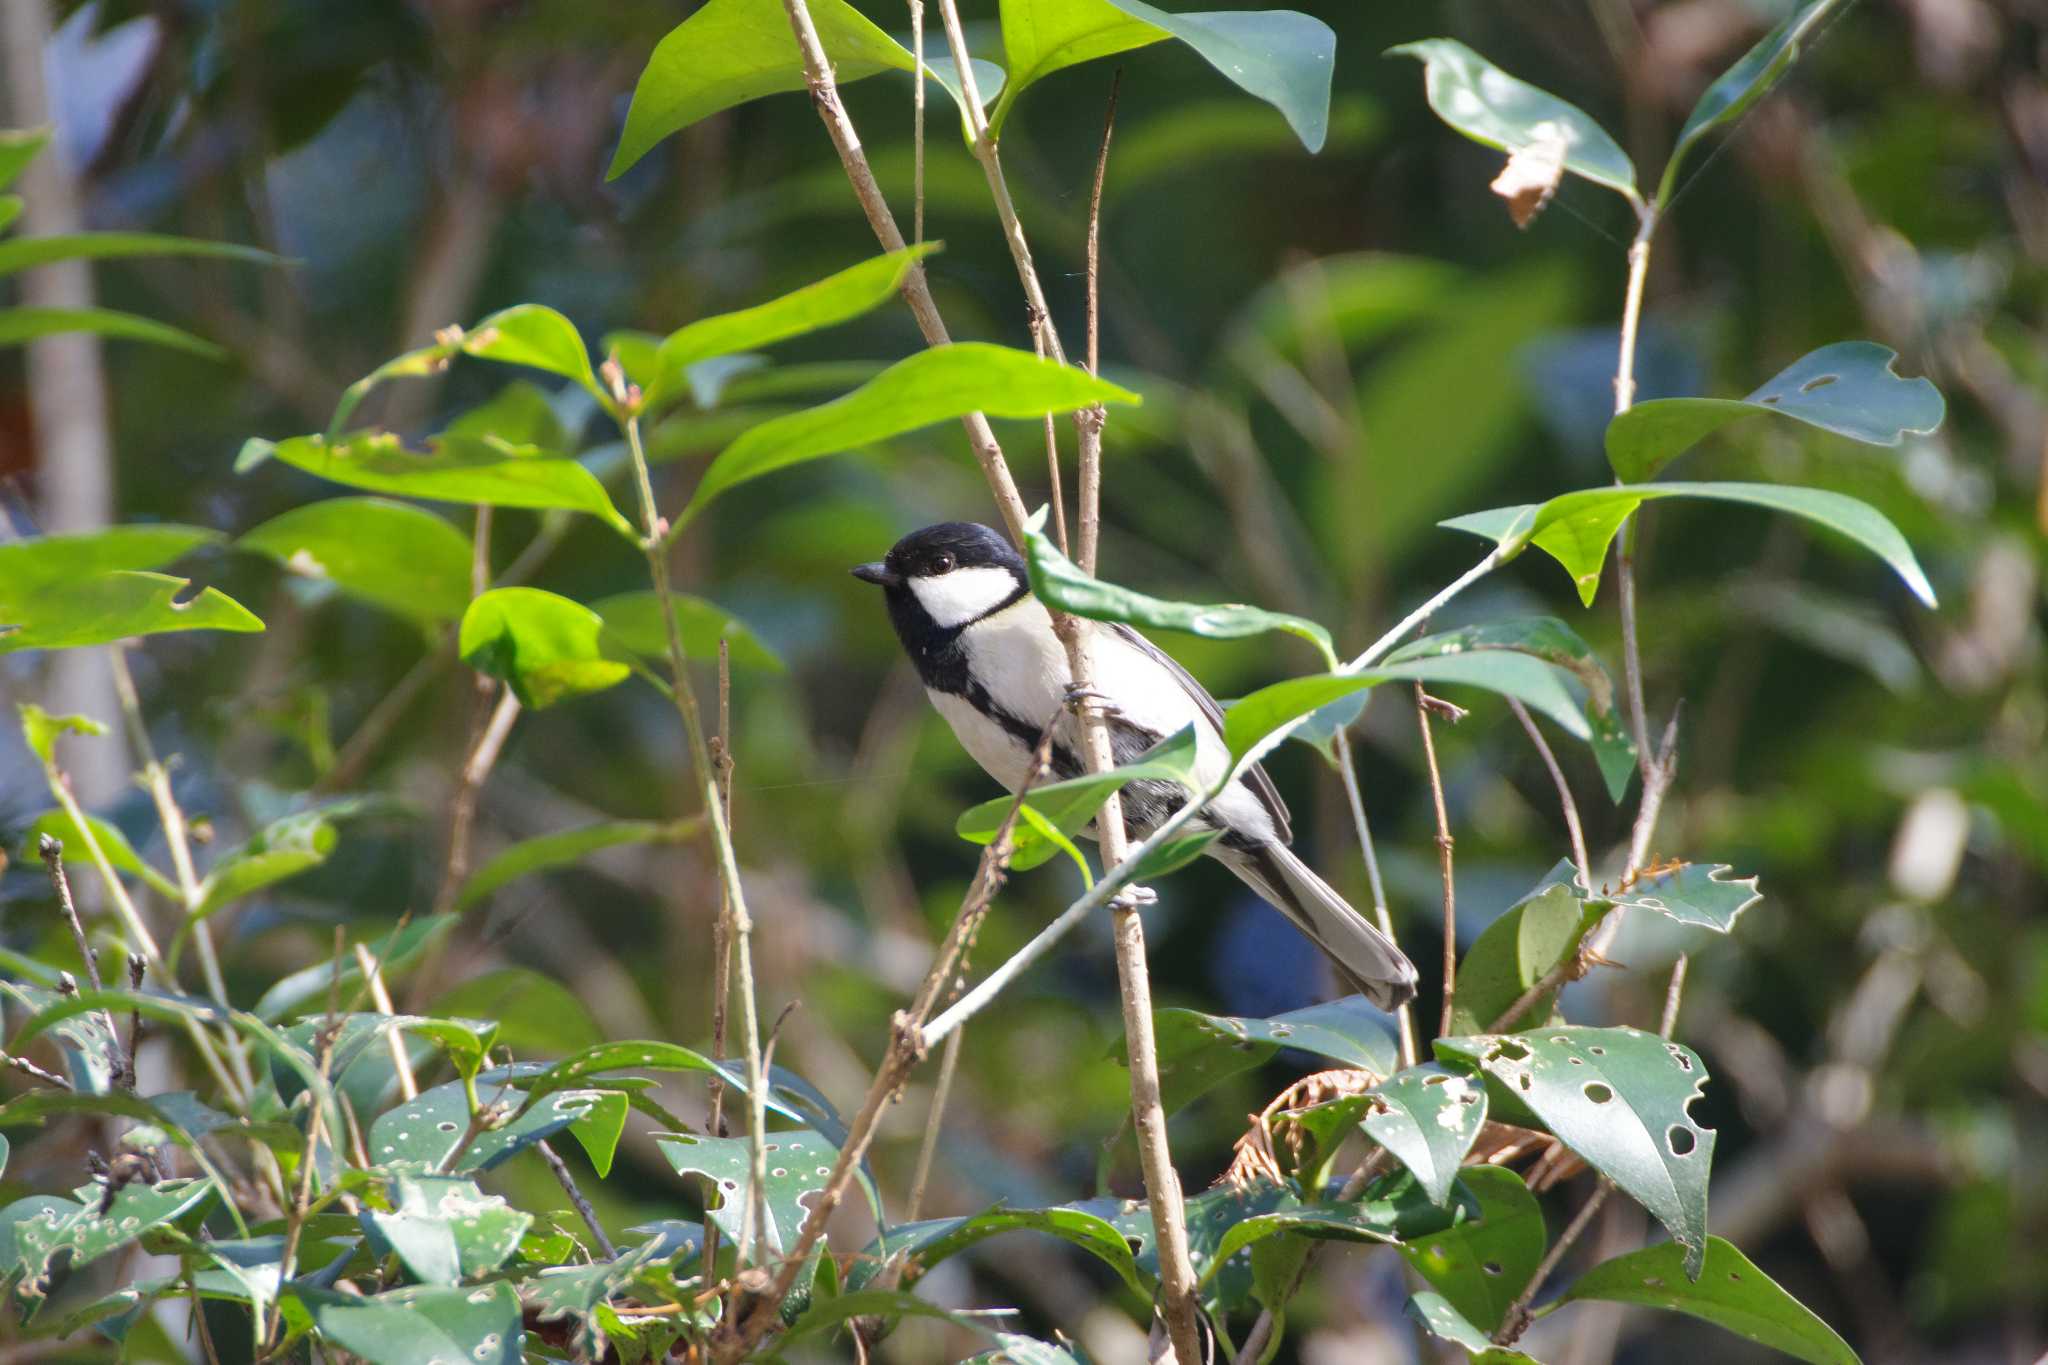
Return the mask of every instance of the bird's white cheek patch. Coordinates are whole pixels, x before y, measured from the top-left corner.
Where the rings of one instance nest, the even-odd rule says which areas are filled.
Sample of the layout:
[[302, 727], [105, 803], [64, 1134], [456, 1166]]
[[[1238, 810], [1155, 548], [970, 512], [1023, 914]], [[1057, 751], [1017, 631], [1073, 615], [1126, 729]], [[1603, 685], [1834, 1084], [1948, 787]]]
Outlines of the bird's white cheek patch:
[[977, 619], [989, 613], [1013, 594], [1018, 586], [1008, 571], [999, 567], [985, 566], [959, 569], [939, 576], [910, 579], [910, 588], [930, 618], [941, 628], [951, 628]]

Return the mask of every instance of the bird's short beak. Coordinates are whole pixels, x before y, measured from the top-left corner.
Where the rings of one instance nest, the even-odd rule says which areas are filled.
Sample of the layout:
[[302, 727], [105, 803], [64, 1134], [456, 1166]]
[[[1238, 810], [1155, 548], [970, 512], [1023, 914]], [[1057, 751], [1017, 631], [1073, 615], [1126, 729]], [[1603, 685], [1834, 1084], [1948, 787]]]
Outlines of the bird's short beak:
[[901, 584], [901, 577], [887, 568], [884, 562], [870, 562], [853, 567], [850, 573], [861, 580], [884, 587], [892, 587]]

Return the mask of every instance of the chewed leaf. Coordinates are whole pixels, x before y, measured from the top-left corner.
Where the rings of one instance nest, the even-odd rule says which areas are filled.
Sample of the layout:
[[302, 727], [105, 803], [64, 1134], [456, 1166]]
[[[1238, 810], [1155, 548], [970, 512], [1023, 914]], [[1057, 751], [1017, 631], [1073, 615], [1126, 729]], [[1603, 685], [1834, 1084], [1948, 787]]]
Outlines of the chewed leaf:
[[1458, 1173], [1458, 1185], [1478, 1207], [1446, 1230], [1413, 1237], [1401, 1249], [1408, 1263], [1470, 1321], [1489, 1333], [1497, 1328], [1543, 1259], [1547, 1239], [1542, 1210], [1519, 1176], [1503, 1167], [1471, 1166]]
[[[766, 1178], [762, 1200], [766, 1222], [761, 1229], [766, 1247], [777, 1253], [793, 1249], [815, 1196], [824, 1192], [839, 1149], [818, 1132], [800, 1129], [769, 1133], [766, 1140]], [[694, 1134], [670, 1133], [656, 1139], [677, 1173], [703, 1175], [714, 1185], [718, 1202], [710, 1211], [715, 1222], [729, 1238], [738, 1239], [751, 1176], [751, 1147], [746, 1138], [710, 1138]], [[875, 1195], [864, 1172], [860, 1177], [872, 1200]]]
[[1724, 934], [1732, 932], [1738, 915], [1761, 900], [1757, 877], [1733, 878], [1731, 865], [1690, 862], [1651, 867], [1624, 889], [1611, 894], [1617, 907], [1636, 907], [1660, 913], [1680, 923], [1708, 928]]
[[156, 573], [119, 571], [39, 592], [32, 603], [14, 608], [11, 620], [0, 620], [0, 655], [24, 650], [72, 648], [112, 643], [129, 637], [195, 630], [218, 630], [242, 633], [262, 632], [263, 622], [234, 599], [210, 587], [180, 601], [180, 596], [192, 586], [189, 579]]
[[1623, 482], [1645, 482], [1705, 436], [1731, 422], [1748, 416], [1775, 414], [1868, 444], [1897, 447], [1907, 434], [1930, 434], [1942, 426], [1946, 404], [1938, 388], [1924, 376], [1907, 379], [1892, 369], [1899, 357], [1889, 347], [1853, 340], [1822, 347], [1801, 358], [1743, 399], [1675, 398], [1645, 400], [1612, 419], [1605, 436], [1609, 462]]
[[1452, 1182], [1485, 1121], [1487, 1110], [1485, 1090], [1467, 1077], [1427, 1064], [1394, 1075], [1369, 1092], [1376, 1102], [1366, 1110], [1361, 1124], [1367, 1134], [1400, 1159], [1434, 1202], [1442, 1204], [1449, 1200]]
[[1497, 1117], [1512, 1122], [1529, 1115], [1658, 1218], [1686, 1250], [1685, 1272], [1696, 1280], [1704, 1263], [1709, 1173], [1716, 1133], [1696, 1123], [1688, 1112], [1708, 1077], [1702, 1063], [1692, 1050], [1637, 1029], [1560, 1026], [1513, 1034], [1439, 1038], [1436, 1053], [1449, 1065], [1476, 1067], [1486, 1077]]
[[1599, 124], [1577, 107], [1504, 72], [1461, 42], [1437, 37], [1390, 48], [1387, 55], [1409, 55], [1424, 62], [1426, 94], [1432, 109], [1451, 127], [1478, 142], [1514, 154], [1539, 145], [1553, 146], [1560, 154], [1563, 169], [1621, 193], [1633, 203], [1639, 203], [1634, 168], [1618, 144]]

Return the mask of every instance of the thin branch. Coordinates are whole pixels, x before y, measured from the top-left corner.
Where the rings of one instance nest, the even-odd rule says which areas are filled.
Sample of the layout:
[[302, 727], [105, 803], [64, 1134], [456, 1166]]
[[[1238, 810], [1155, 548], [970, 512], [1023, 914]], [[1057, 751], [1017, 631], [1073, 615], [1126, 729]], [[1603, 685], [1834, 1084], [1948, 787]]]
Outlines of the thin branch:
[[618, 1254], [598, 1219], [593, 1208], [581, 1191], [566, 1164], [546, 1140], [535, 1143], [537, 1150], [560, 1184], [592, 1236], [606, 1261], [616, 1260]]
[[1558, 1265], [1583, 1234], [1614, 1188], [1611, 1181], [1602, 1176], [1591, 1195], [1541, 1262], [1522, 1292], [1507, 1310], [1493, 1339], [1496, 1344], [1509, 1345], [1519, 1339], [1531, 1321], [1529, 1306]]
[[[353, 951], [371, 999], [378, 1012], [388, 1017], [397, 1014], [382, 975], [381, 966], [365, 943], [357, 942]], [[402, 1097], [407, 1103], [417, 1098], [419, 1092], [402, 1028], [392, 1027], [386, 1031], [386, 1040]]]
[[1660, 1025], [1660, 1036], [1669, 1041], [1673, 1036], [1680, 1009], [1688, 972], [1689, 955], [1681, 953], [1674, 964], [1670, 978]]
[[[728, 1014], [732, 972], [733, 918], [731, 890], [721, 878], [719, 907], [713, 930], [714, 983], [711, 1021], [713, 1058], [724, 1060], [728, 1040]], [[719, 646], [718, 734], [707, 742], [718, 785], [717, 798], [730, 831], [732, 816], [731, 795], [733, 766], [730, 711], [729, 641], [722, 637]], [[710, 1082], [710, 1112], [706, 1127], [707, 1136], [724, 1137], [725, 1085], [715, 1072]], [[719, 1230], [709, 1208], [703, 1219], [703, 1265], [716, 1265]]]
[[1509, 698], [1509, 706], [1536, 748], [1554, 784], [1566, 825], [1574, 859], [1582, 878], [1590, 879], [1592, 873], [1580, 818], [1571, 789], [1551, 748], [1524, 704], [1519, 699]]
[[[1639, 517], [1631, 516], [1624, 529], [1617, 567], [1618, 600], [1623, 639], [1625, 680], [1632, 730], [1638, 751], [1638, 762], [1646, 788], [1651, 780], [1655, 758], [1649, 746], [1638, 631], [1634, 556]], [[1655, 208], [1647, 205], [1641, 210], [1639, 230], [1628, 251], [1628, 276], [1614, 387], [1616, 416], [1626, 413], [1633, 404], [1636, 388], [1634, 374], [1643, 296], [1657, 216]]]
[[1418, 717], [1437, 824], [1436, 842], [1438, 847], [1443, 893], [1443, 984], [1440, 1035], [1453, 1033], [1456, 965], [1456, 943], [1454, 841], [1450, 829], [1445, 796], [1434, 744], [1428, 695], [1419, 682], [1415, 687]]
[[914, 69], [913, 188], [913, 242], [920, 244], [924, 242], [926, 94], [924, 28], [925, 13], [924, 0], [909, 0], [913, 39]]
[[[1337, 762], [1366, 868], [1375, 917], [1381, 930], [1393, 942], [1395, 936], [1375, 844], [1368, 824], [1347, 728], [1339, 727], [1335, 737]], [[1405, 1001], [1396, 1012], [1400, 1044], [1400, 1057], [1403, 1068], [1414, 1066], [1419, 1058], [1412, 1006]]]
[[415, 662], [370, 710], [341, 746], [331, 768], [312, 785], [316, 794], [349, 788], [359, 780], [370, 761], [421, 693], [456, 658], [455, 635], [448, 630], [428, 652]]
[[76, 909], [62, 862], [62, 841], [46, 832], [38, 840], [38, 852], [45, 865], [65, 919], [71, 931], [92, 988], [96, 993], [104, 989], [98, 968], [96, 952], [91, 948]]
[[499, 698], [461, 771], [452, 806], [449, 848], [442, 881], [434, 903], [434, 914], [450, 912], [469, 871], [475, 813], [482, 789], [522, 708], [509, 684], [504, 684]]
[[937, 1144], [964, 1036], [964, 1030], [955, 1030], [945, 1041], [938, 1076], [935, 1083], [906, 1210], [902, 1222], [915, 1223], [921, 1214]]

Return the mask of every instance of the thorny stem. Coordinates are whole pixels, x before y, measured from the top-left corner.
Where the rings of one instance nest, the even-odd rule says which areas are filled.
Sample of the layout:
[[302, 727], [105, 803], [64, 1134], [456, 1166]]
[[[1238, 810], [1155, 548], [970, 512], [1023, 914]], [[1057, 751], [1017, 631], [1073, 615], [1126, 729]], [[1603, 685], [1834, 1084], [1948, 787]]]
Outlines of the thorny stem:
[[[1381, 930], [1392, 940], [1395, 936], [1375, 844], [1368, 824], [1348, 730], [1340, 727], [1334, 737], [1339, 770], [1365, 865], [1376, 919]], [[1399, 1032], [1401, 1065], [1405, 1068], [1415, 1066], [1418, 1056], [1412, 1005], [1404, 1001], [1396, 1013]]]
[[1587, 848], [1579, 815], [1571, 789], [1551, 748], [1524, 704], [1519, 699], [1508, 698], [1509, 706], [1536, 748], [1554, 784], [1567, 828], [1575, 862], [1582, 878], [1591, 878]]
[[[579, 1216], [591, 1233], [598, 1248], [607, 1261], [616, 1260], [617, 1252], [596, 1216], [595, 1211], [576, 1183], [574, 1177], [563, 1160], [546, 1140], [535, 1143], [536, 1149], [562, 1187]], [[707, 1258], [705, 1265], [712, 1264]]]
[[1456, 944], [1454, 842], [1450, 829], [1444, 790], [1433, 738], [1429, 699], [1422, 685], [1415, 684], [1418, 717], [1437, 824], [1436, 842], [1438, 846], [1443, 893], [1443, 992], [1440, 1035], [1453, 1033], [1456, 965]]

